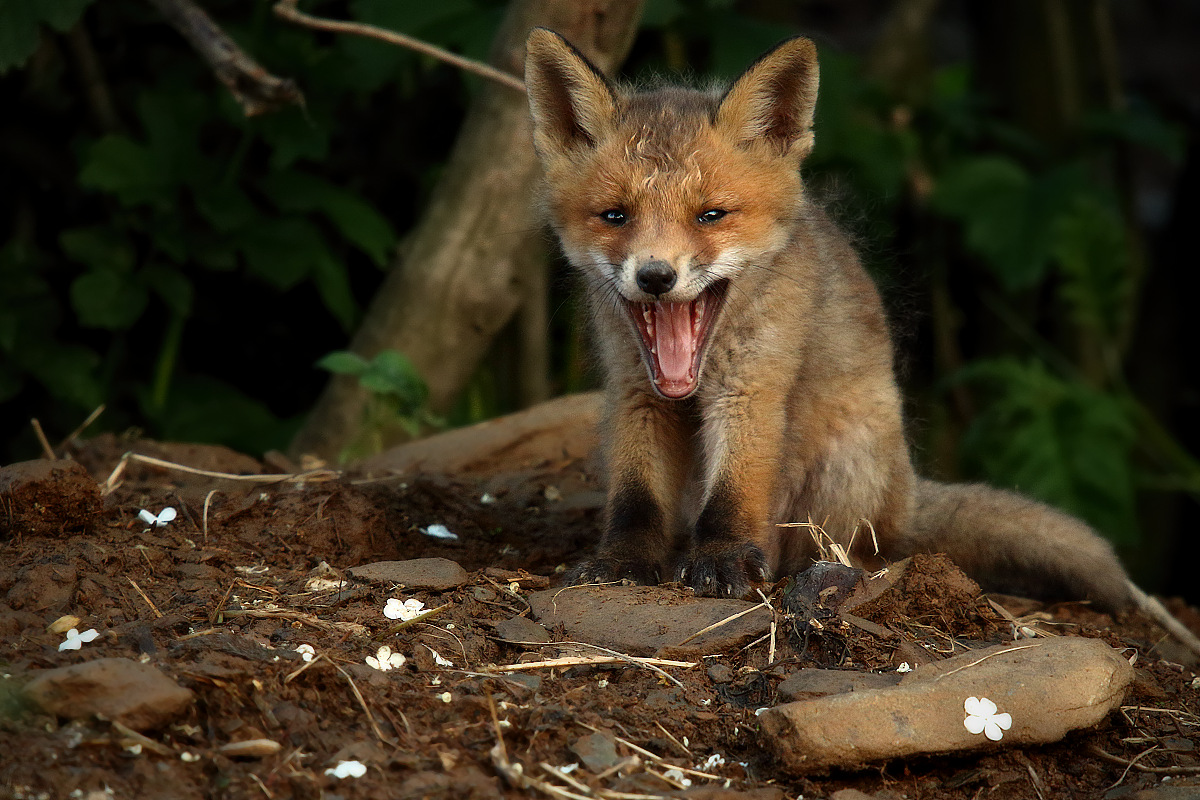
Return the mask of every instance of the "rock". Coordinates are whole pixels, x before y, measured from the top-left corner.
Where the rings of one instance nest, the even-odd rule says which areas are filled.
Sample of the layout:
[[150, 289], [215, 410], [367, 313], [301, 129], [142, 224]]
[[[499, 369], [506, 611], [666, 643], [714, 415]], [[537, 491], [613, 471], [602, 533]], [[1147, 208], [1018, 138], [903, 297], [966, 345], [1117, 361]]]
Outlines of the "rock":
[[401, 445], [359, 462], [355, 469], [365, 474], [404, 474], [431, 473], [451, 475], [509, 473], [550, 462], [559, 462], [587, 458], [598, 446], [598, 423], [603, 402], [599, 392], [563, 396], [519, 412]]
[[582, 737], [571, 744], [570, 748], [590, 771], [598, 774], [613, 766], [620, 760], [613, 739], [600, 732], [596, 732]]
[[734, 674], [732, 668], [726, 664], [718, 662], [708, 667], [707, 672], [709, 678], [715, 683], [728, 683], [733, 680]]
[[193, 702], [193, 694], [150, 665], [123, 658], [105, 658], [61, 668], [37, 672], [24, 689], [27, 698], [45, 712], [75, 719], [87, 718], [97, 713], [135, 730], [154, 729], [174, 719]]
[[767, 631], [772, 618], [771, 610], [760, 608], [709, 632], [685, 642], [700, 630], [753, 607], [754, 603], [743, 601], [693, 597], [674, 589], [645, 586], [578, 586], [567, 589], [552, 589], [532, 594], [528, 597], [536, 618], [547, 628], [563, 625], [570, 639], [600, 645], [629, 655], [656, 655], [669, 658], [686, 658], [718, 652], [743, 645]]
[[1133, 680], [1133, 668], [1118, 652], [1099, 640], [1060, 636], [1032, 644], [995, 647], [972, 652], [915, 669], [893, 687], [857, 691], [789, 703], [768, 710], [760, 716], [764, 742], [775, 753], [785, 770], [794, 774], [857, 767], [872, 762], [913, 755], [978, 749], [992, 744], [985, 735], [970, 733], [965, 726], [964, 701], [969, 697], [988, 698], [1011, 717], [1011, 728], [1002, 732], [1004, 745], [1058, 742], [1068, 731], [1095, 725], [1121, 702], [1125, 688]]
[[44, 563], [31, 565], [22, 569], [18, 575], [16, 582], [6, 595], [7, 602], [12, 608], [38, 612], [50, 610], [66, 610], [75, 594], [77, 583], [77, 568], [73, 562], [66, 563]]
[[80, 463], [68, 460], [43, 460], [16, 462], [0, 469], [0, 506], [5, 510], [0, 516], [0, 539], [24, 535], [50, 535], [89, 530], [103, 506], [98, 486]]
[[1137, 791], [1123, 796], [1124, 800], [1196, 800], [1200, 795], [1200, 782], [1189, 785], [1162, 785]]
[[227, 743], [219, 747], [217, 751], [228, 757], [234, 758], [238, 757], [261, 758], [278, 753], [282, 748], [281, 743], [268, 739], [259, 738]]
[[496, 624], [495, 630], [496, 634], [499, 638], [509, 641], [520, 642], [550, 643], [551, 638], [545, 627], [525, 617], [516, 616]]
[[442, 591], [458, 587], [466, 583], [468, 579], [466, 571], [456, 562], [443, 558], [422, 558], [402, 561], [381, 561], [350, 568], [347, 573], [357, 579], [379, 583], [392, 583], [401, 585], [408, 589], [425, 589]]
[[843, 789], [833, 793], [830, 797], [830, 800], [878, 800], [877, 796], [864, 793], [856, 789]]
[[778, 685], [777, 691], [781, 699], [787, 701], [799, 700], [849, 692], [889, 687], [900, 683], [902, 675], [898, 673], [876, 673], [829, 669], [801, 669], [791, 675]]

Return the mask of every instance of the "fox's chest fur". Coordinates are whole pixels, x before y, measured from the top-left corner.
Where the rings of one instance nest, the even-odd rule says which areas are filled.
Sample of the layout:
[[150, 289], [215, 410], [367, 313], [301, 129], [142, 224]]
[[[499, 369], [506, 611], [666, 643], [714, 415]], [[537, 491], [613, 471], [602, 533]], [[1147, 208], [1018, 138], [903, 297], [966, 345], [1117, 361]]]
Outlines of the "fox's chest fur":
[[1034, 585], [1122, 605], [1127, 599], [1124, 574], [1106, 544], [1081, 523], [1043, 506], [987, 487], [941, 486], [915, 477], [905, 439], [890, 337], [879, 295], [844, 236], [806, 194], [799, 167], [813, 146], [812, 121], [817, 92], [817, 52], [807, 39], [788, 40], [759, 60], [723, 94], [675, 88], [637, 94], [621, 93], [556, 33], [539, 29], [530, 34], [526, 75], [538, 151], [545, 169], [549, 215], [565, 252], [582, 276], [606, 371], [608, 487], [605, 533], [596, 555], [572, 573], [575, 581], [678, 578], [706, 594], [742, 596], [757, 582], [803, 568], [814, 553], [812, 531], [776, 523], [809, 523], [865, 560], [899, 557], [920, 550], [945, 550], [979, 580], [1024, 588]]

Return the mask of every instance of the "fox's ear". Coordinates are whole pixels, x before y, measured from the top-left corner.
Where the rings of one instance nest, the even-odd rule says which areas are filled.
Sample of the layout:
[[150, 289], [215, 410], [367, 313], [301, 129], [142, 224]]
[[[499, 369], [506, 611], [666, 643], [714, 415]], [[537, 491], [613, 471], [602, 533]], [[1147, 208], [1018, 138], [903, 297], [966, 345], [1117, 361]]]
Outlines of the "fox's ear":
[[534, 28], [528, 36], [525, 79], [534, 127], [535, 146], [544, 154], [561, 153], [580, 146], [594, 146], [612, 125], [617, 113], [617, 103], [614, 91], [602, 73], [560, 35], [546, 28]]
[[770, 140], [783, 154], [793, 150], [801, 159], [811, 150], [814, 140], [811, 130], [818, 90], [818, 64], [816, 47], [810, 39], [798, 37], [783, 42], [765, 54], [739, 77], [722, 98], [716, 115], [716, 125], [732, 134], [740, 144], [758, 139]]

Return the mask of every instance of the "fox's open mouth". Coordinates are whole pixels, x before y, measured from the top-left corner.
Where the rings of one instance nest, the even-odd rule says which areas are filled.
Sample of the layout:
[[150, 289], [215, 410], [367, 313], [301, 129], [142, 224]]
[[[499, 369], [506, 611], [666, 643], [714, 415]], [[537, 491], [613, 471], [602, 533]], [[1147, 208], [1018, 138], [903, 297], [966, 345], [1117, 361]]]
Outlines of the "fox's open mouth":
[[723, 306], [729, 280], [719, 280], [706, 288], [691, 302], [661, 302], [651, 303], [625, 302], [629, 312], [640, 335], [642, 356], [649, 370], [656, 390], [666, 398], [682, 400], [697, 389], [702, 364], [713, 326]]

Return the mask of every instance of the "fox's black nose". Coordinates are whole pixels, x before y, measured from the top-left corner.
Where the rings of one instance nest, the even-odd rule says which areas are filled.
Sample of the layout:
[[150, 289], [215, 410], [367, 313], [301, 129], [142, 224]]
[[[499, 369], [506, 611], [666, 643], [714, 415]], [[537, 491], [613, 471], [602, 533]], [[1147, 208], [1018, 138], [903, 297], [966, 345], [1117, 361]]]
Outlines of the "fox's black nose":
[[636, 275], [637, 285], [645, 292], [655, 296], [659, 296], [671, 290], [676, 282], [676, 273], [667, 262], [660, 260], [654, 260], [645, 264], [638, 269]]

